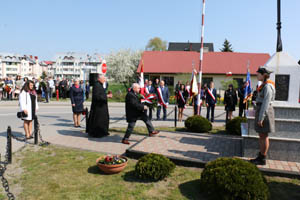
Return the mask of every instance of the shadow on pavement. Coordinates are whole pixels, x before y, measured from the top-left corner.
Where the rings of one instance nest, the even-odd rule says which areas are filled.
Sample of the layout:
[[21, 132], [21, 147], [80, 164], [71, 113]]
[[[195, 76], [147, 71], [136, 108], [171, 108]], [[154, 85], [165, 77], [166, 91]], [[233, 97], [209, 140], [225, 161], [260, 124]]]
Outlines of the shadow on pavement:
[[57, 130], [58, 133], [62, 135], [68, 136], [79, 137], [85, 137], [85, 138], [89, 136], [85, 133], [79, 132], [81, 131], [73, 130]]
[[168, 150], [168, 151], [176, 154], [180, 154], [184, 156], [184, 157], [193, 158], [191, 159], [196, 159], [207, 162], [207, 161], [211, 161], [216, 159], [221, 156], [219, 155], [207, 152], [195, 151], [188, 151], [172, 150]]
[[[12, 134], [17, 137], [24, 137], [24, 133], [22, 132], [18, 132], [12, 131]], [[2, 133], [1, 131], [0, 136], [5, 137], [7, 137], [7, 131], [3, 132]]]
[[66, 122], [74, 122], [72, 120], [64, 119], [57, 119], [57, 121]]
[[113, 136], [111, 133], [111, 135], [98, 138], [96, 137], [89, 137], [88, 135], [88, 140], [92, 141], [105, 142], [121, 143], [121, 140], [124, 138], [122, 137], [121, 136], [117, 134], [113, 134]]
[[59, 126], [70, 127], [74, 127], [75, 128], [73, 123], [69, 123], [65, 122], [66, 123], [59, 123], [51, 124], [51, 126]]
[[197, 145], [204, 146], [205, 149], [209, 152], [217, 152], [219, 155], [224, 157], [241, 156], [242, 152], [236, 150], [241, 150], [241, 139], [239, 138], [219, 137], [215, 137], [207, 136], [207, 138], [202, 138], [204, 137], [199, 138], [189, 137], [183, 137], [178, 141], [181, 143], [193, 145]]
[[38, 115], [38, 117], [51, 118], [60, 118], [60, 116], [56, 116], [46, 115]]

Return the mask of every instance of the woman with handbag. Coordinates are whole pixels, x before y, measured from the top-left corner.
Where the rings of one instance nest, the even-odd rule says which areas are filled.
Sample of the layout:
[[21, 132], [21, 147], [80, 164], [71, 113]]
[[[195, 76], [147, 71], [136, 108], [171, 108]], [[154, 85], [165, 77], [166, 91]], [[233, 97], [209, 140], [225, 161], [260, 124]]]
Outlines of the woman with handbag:
[[32, 133], [32, 121], [36, 116], [36, 112], [38, 109], [37, 97], [36, 92], [34, 88], [34, 82], [30, 80], [26, 82], [21, 90], [21, 92], [19, 96], [19, 102], [21, 114], [21, 119], [24, 120], [24, 127], [26, 139], [28, 139], [33, 138]]

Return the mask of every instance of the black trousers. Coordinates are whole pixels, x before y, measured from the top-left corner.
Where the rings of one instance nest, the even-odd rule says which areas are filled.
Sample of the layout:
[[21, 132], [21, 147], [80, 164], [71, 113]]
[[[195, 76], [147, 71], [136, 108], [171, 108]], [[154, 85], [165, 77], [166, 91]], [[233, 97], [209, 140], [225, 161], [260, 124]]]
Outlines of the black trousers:
[[[151, 122], [147, 116], [148, 115], [143, 115], [142, 117], [137, 119], [138, 120], [140, 120], [144, 121], [145, 125], [146, 124], [149, 134], [153, 132], [154, 130], [153, 126]], [[136, 122], [136, 121], [134, 122], [129, 122], [128, 125], [125, 135], [123, 139], [124, 140], [128, 140], [135, 126]]]
[[[150, 120], [152, 120], [152, 109], [148, 108], [147, 115], [148, 115], [149, 119]], [[148, 110], [149, 112], [149, 116], [148, 114]]]
[[89, 92], [86, 92], [85, 95], [86, 95], [86, 99], [89, 99]]
[[215, 105], [208, 105], [207, 110], [207, 115], [206, 117], [209, 121], [210, 110], [211, 112], [211, 122], [214, 122], [214, 115]]
[[239, 116], [242, 117], [243, 117], [243, 113], [245, 117], [246, 104], [240, 102], [239, 105]]
[[161, 107], [163, 107], [163, 120], [166, 120], [167, 116], [167, 111], [166, 107], [162, 106], [158, 106], [157, 109], [157, 119], [160, 119]]

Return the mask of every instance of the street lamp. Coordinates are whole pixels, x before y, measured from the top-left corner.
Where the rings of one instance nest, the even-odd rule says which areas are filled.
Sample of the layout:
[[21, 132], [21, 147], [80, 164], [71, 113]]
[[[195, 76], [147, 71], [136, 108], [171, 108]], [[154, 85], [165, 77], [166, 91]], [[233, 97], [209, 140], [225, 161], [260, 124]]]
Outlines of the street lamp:
[[281, 0], [277, 0], [277, 43], [276, 52], [280, 52], [282, 51], [282, 47], [281, 32]]

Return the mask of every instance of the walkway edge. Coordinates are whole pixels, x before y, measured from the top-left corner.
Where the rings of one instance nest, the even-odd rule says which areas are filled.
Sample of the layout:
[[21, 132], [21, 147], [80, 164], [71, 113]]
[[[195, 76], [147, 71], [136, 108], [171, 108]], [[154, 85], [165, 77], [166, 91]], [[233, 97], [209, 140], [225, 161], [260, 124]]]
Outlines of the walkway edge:
[[[193, 159], [180, 158], [171, 156], [165, 156], [168, 158], [177, 165], [181, 166], [190, 167], [204, 168], [207, 162]], [[300, 179], [300, 173], [290, 171], [276, 170], [272, 169], [258, 168], [264, 175], [271, 176], [276, 176], [288, 178], [295, 178]], [[125, 153], [127, 157], [135, 159], [138, 159], [145, 155], [150, 154], [147, 152], [145, 152], [134, 150], [131, 147], [127, 149]]]

